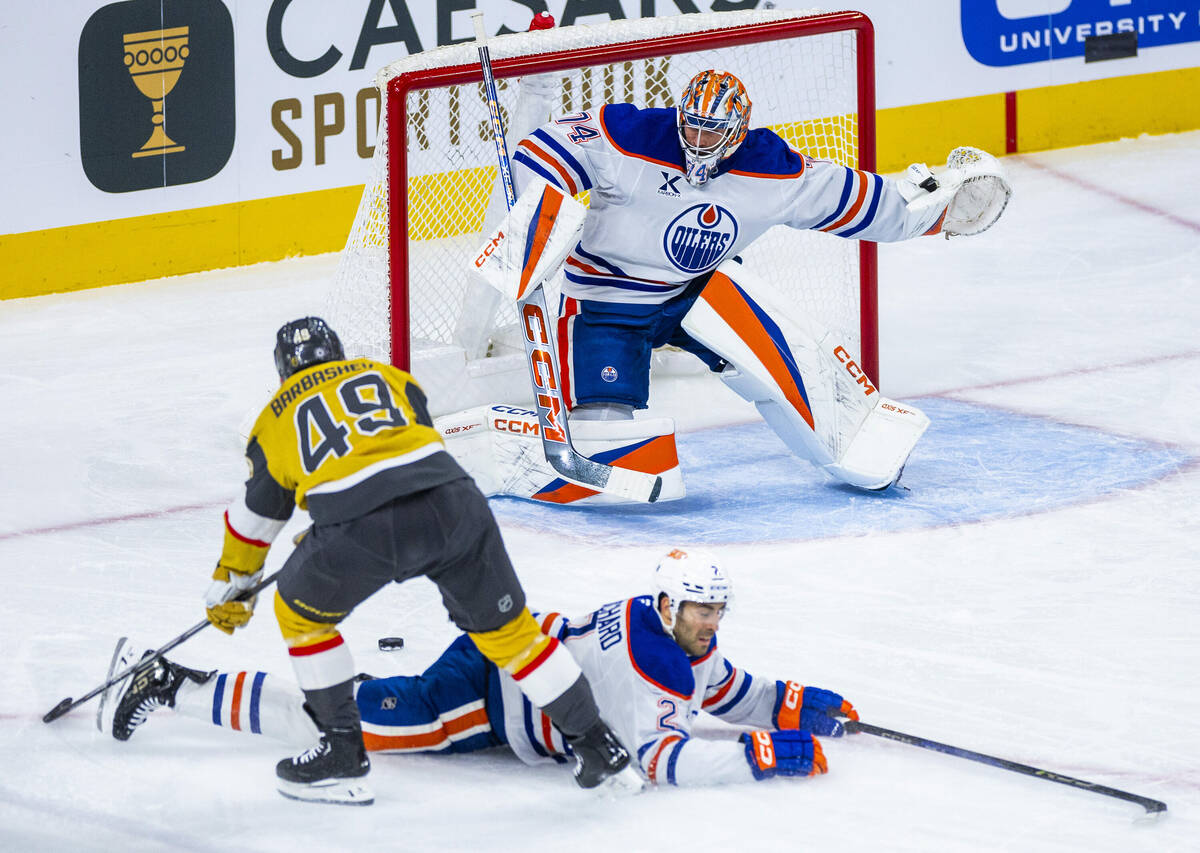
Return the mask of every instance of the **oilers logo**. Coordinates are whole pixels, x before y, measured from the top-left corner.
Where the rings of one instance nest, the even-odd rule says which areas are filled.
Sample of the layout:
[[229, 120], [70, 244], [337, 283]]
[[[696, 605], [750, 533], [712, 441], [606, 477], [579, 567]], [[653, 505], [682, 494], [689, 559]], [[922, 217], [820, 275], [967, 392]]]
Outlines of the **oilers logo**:
[[722, 206], [710, 203], [701, 203], [686, 209], [669, 224], [664, 234], [663, 245], [666, 256], [675, 267], [686, 273], [696, 274], [715, 267], [735, 244], [738, 232], [738, 224], [731, 212]]
[[605, 366], [601, 372], [601, 378], [606, 382], [611, 383], [616, 381], [618, 377], [618, 372], [613, 366]]

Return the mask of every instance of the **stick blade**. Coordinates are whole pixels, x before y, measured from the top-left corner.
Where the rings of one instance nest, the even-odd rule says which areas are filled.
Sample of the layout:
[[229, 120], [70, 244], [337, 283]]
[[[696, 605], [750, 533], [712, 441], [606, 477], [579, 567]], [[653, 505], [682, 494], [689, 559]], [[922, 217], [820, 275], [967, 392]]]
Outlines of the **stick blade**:
[[1155, 800], [1147, 800], [1143, 805], [1147, 813], [1144, 819], [1153, 821], [1164, 817], [1168, 810], [1167, 806], [1164, 802]]
[[650, 503], [655, 502], [661, 493], [662, 485], [662, 480], [661, 476], [631, 470], [617, 467], [613, 467], [607, 481], [602, 490], [609, 493], [616, 494], [631, 500]]
[[49, 723], [57, 719], [65, 714], [72, 706], [74, 700], [70, 697], [66, 697], [57, 704], [57, 705], [44, 715], [42, 719], [44, 723]]

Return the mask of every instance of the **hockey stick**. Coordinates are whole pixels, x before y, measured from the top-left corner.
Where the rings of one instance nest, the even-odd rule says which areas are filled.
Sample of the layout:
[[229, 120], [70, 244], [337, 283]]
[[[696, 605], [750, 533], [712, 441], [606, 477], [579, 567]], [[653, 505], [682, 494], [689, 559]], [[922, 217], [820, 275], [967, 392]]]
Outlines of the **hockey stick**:
[[[547, 319], [548, 315], [542, 283], [538, 280], [518, 302], [524, 334], [523, 339], [538, 414], [542, 444], [547, 461], [563, 478], [583, 486], [638, 501], [655, 502], [661, 492], [662, 480], [660, 476], [606, 465], [587, 458], [576, 450], [571, 440], [563, 397], [556, 378], [560, 376], [554, 343], [554, 331]], [[494, 76], [481, 12], [473, 12], [472, 16], [501, 180], [508, 210], [517, 202]]]
[[[63, 716], [76, 707], [86, 702], [131, 674], [148, 667], [153, 661], [181, 644], [211, 624], [207, 618], [171, 640], [154, 652], [152, 656], [143, 659], [125, 669], [77, 700], [67, 697], [62, 700], [53, 708], [42, 717], [43, 723], [49, 723]], [[251, 597], [275, 581], [281, 572], [277, 571], [240, 595], [234, 600], [244, 600]]]
[[957, 747], [854, 720], [848, 720], [843, 723], [846, 733], [864, 733], [935, 751], [1058, 783], [1138, 804], [1144, 808], [1147, 814], [1158, 815], [1167, 811], [1167, 805], [1163, 802], [1105, 786], [1008, 760]]

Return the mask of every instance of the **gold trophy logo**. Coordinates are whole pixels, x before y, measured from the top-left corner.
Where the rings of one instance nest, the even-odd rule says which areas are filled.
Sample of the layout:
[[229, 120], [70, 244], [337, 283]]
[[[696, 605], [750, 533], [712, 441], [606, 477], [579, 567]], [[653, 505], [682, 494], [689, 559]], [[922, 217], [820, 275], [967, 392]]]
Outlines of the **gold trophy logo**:
[[174, 142], [165, 132], [164, 99], [176, 84], [189, 54], [188, 27], [124, 34], [124, 63], [139, 91], [152, 102], [154, 128], [147, 142], [130, 156], [137, 158], [184, 151], [186, 146]]

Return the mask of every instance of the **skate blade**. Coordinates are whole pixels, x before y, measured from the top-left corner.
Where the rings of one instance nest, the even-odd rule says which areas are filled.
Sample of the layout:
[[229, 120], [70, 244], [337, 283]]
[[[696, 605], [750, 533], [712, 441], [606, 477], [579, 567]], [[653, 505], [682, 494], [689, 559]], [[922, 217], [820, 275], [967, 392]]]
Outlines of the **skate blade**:
[[602, 781], [596, 790], [613, 797], [623, 797], [636, 795], [645, 790], [645, 782], [631, 762], [619, 772], [608, 777]]
[[277, 779], [277, 790], [283, 796], [290, 799], [308, 802], [364, 806], [373, 804], [374, 796], [371, 787], [363, 780], [331, 780], [311, 784], [295, 783]]
[[[96, 714], [96, 728], [102, 733], [111, 733], [111, 721], [115, 711], [115, 697], [120, 691], [125, 683], [124, 679], [103, 691]], [[116, 644], [108, 670], [105, 678], [105, 682], [109, 681], [120, 668], [120, 664], [124, 654], [132, 645], [127, 637], [120, 637]]]

